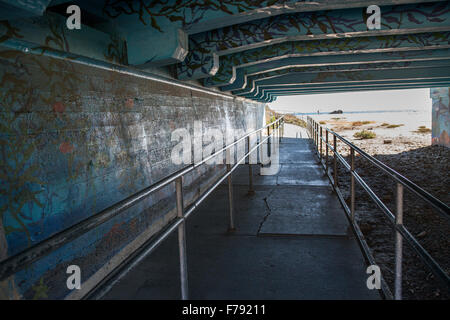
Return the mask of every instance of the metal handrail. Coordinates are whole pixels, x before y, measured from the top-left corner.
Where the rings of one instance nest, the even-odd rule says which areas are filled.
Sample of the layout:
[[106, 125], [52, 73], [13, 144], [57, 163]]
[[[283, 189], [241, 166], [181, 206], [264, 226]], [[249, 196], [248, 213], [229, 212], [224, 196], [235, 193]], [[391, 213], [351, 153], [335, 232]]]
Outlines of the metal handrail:
[[[450, 287], [450, 277], [406, 228], [403, 224], [403, 186], [405, 186], [415, 194], [419, 196], [439, 212], [444, 217], [448, 219], [450, 216], [450, 208], [445, 204], [394, 170], [365, 152], [335, 132], [321, 125], [308, 116], [308, 123], [310, 136], [314, 142], [319, 159], [335, 189], [342, 204], [368, 259], [373, 262], [374, 260], [371, 254], [360, 230], [354, 219], [355, 209], [355, 195], [354, 182], [357, 181], [363, 188], [386, 216], [396, 231], [396, 250], [395, 299], [401, 299], [402, 294], [401, 290], [402, 276], [402, 239], [405, 239], [408, 244], [412, 247], [422, 261], [430, 268], [433, 273], [445, 282], [448, 287]], [[383, 171], [397, 182], [397, 201], [396, 216], [389, 209], [367, 184], [355, 170], [354, 165], [355, 151], [359, 153], [362, 157], [372, 162], [375, 166]], [[336, 160], [339, 160], [343, 165], [351, 174], [351, 208], [346, 204], [338, 186], [337, 179], [337, 171]], [[350, 147], [350, 152], [351, 164], [349, 164], [337, 150], [336, 137]], [[333, 152], [334, 170], [332, 178], [328, 171], [328, 148]], [[326, 152], [325, 165], [322, 161], [323, 142], [325, 144]], [[332, 147], [328, 140], [328, 132], [333, 135], [334, 144]], [[386, 287], [387, 295], [390, 295], [389, 288]], [[326, 135], [324, 140], [323, 133], [324, 128]]]
[[[48, 238], [0, 262], [0, 281], [8, 277], [25, 268], [34, 262], [46, 256], [52, 252], [82, 235], [108, 221], [130, 207], [142, 201], [151, 194], [174, 182], [179, 182], [183, 176], [213, 158], [225, 152], [229, 152], [230, 148], [254, 134], [261, 132], [260, 137], [260, 141], [255, 147], [250, 150], [250, 144], [248, 149], [249, 151], [244, 158], [268, 140], [278, 132], [278, 136], [282, 131], [280, 125], [284, 124], [284, 115], [274, 121], [258, 129], [248, 133], [235, 141], [225, 146], [220, 150], [196, 163], [190, 165], [177, 171], [169, 176], [142, 190], [111, 206], [92, 216], [87, 218], [76, 224], [59, 232]], [[206, 195], [202, 196], [200, 201], [195, 202], [196, 205], [188, 210], [185, 217], [178, 217], [168, 228], [174, 228], [184, 221], [184, 220], [220, 183], [215, 183], [209, 190]], [[150, 239], [154, 242], [158, 240], [162, 241], [168, 236], [163, 233], [169, 229], [166, 228], [158, 233], [155, 239]], [[262, 141], [262, 131], [271, 127], [274, 130]], [[244, 159], [240, 159], [236, 164], [220, 181], [221, 182], [235, 170], [237, 166]]]
[[[244, 160], [261, 145], [273, 135], [273, 133], [257, 144], [242, 157], [234, 166], [216, 182], [203, 193], [197, 200], [184, 210], [184, 214], [178, 217], [161, 231], [161, 236], [153, 238], [149, 240], [135, 251], [139, 254], [134, 254], [119, 266], [92, 289], [82, 299], [92, 299], [96, 300], [102, 298], [105, 294], [111, 290], [113, 286], [117, 283], [136, 266], [150, 253], [170, 235], [175, 229], [181, 225], [216, 188], [235, 171], [240, 163]], [[183, 284], [183, 275], [180, 280]], [[187, 299], [187, 294], [182, 299]], [[233, 215], [231, 211], [229, 215]], [[187, 284], [185, 289], [187, 292]]]
[[371, 156], [361, 149], [330, 129], [326, 128], [327, 131], [336, 136], [343, 142], [356, 151], [365, 158], [372, 162], [374, 165], [383, 171], [395, 180], [400, 183], [406, 187], [411, 191], [420, 197], [440, 212], [444, 218], [450, 219], [450, 207], [408, 179], [396, 171], [386, 165], [379, 160]]

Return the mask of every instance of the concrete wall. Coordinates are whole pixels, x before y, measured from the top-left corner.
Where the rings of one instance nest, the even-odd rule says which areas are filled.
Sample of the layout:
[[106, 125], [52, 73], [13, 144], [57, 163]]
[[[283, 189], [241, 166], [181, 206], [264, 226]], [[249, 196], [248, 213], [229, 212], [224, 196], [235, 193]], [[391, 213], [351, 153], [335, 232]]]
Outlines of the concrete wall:
[[[187, 128], [192, 132], [194, 120], [201, 120], [205, 128], [217, 128], [224, 132], [227, 125], [237, 129], [252, 130], [262, 125], [264, 110], [261, 104], [219, 96], [149, 80], [39, 55], [33, 55], [2, 48], [0, 52], [0, 180], [0, 260], [7, 258], [104, 209], [163, 178], [184, 166], [171, 163], [171, 151], [178, 141], [171, 141], [171, 133], [178, 128]], [[127, 255], [170, 221], [175, 216], [174, 189], [172, 185], [157, 192], [146, 201], [124, 212], [99, 228], [92, 230], [0, 283], [0, 298], [42, 299], [47, 298], [76, 298], [88, 290]], [[187, 204], [218, 178], [217, 166], [203, 166], [185, 178], [185, 191]], [[69, 291], [66, 286], [66, 268], [73, 263], [80, 266], [82, 274], [82, 290]]]
[[445, 87], [443, 88], [434, 88], [430, 89], [430, 96], [432, 99], [432, 144], [444, 145], [445, 146], [450, 147], [450, 136], [449, 138], [450, 130], [450, 88]]

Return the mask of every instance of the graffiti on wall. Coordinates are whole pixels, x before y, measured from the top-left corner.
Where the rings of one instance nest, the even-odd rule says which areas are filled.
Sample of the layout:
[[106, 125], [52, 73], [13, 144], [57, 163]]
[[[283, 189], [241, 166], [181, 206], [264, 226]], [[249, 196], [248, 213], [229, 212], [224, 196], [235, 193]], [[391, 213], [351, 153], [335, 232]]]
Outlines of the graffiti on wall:
[[147, 25], [161, 32], [165, 32], [158, 23], [157, 18], [164, 18], [172, 22], [181, 22], [182, 26], [185, 27], [202, 21], [206, 15], [216, 11], [231, 15], [238, 12], [239, 13], [277, 4], [284, 4], [286, 0], [230, 0], [204, 0], [200, 1], [196, 0], [178, 1], [156, 0], [141, 0], [137, 1], [115, 0], [106, 0], [103, 9], [104, 14], [112, 18], [116, 18], [122, 15], [133, 15], [137, 16], [142, 24]]
[[[51, 58], [43, 54], [49, 50], [70, 52], [71, 39], [55, 25], [43, 40], [42, 54], [31, 54], [0, 46], [0, 260], [5, 259], [102, 210], [161, 179], [179, 168], [170, 165], [171, 131], [193, 119], [202, 118], [217, 126], [225, 116], [230, 121], [257, 110], [252, 104], [237, 104], [208, 97], [193, 97], [187, 89], [179, 90], [157, 83], [150, 84], [147, 80], [74, 63], [68, 59]], [[57, 250], [0, 283], [0, 298], [53, 299], [67, 297], [66, 270], [68, 264], [78, 264], [83, 270], [83, 281], [87, 280], [121, 250], [137, 237], [154, 226], [162, 228], [170, 217], [168, 213], [174, 208], [173, 185], [162, 189], [143, 202]], [[205, 185], [200, 177], [211, 176], [212, 170], [200, 168], [193, 173], [191, 195], [196, 196]], [[0, 42], [22, 37], [21, 30], [3, 21]], [[111, 45], [105, 48], [105, 59], [115, 62], [122, 60], [124, 50], [112, 40]]]
[[443, 88], [434, 88], [430, 89], [430, 95], [432, 99], [432, 144], [444, 145], [445, 146], [450, 147], [450, 88], [447, 87]]

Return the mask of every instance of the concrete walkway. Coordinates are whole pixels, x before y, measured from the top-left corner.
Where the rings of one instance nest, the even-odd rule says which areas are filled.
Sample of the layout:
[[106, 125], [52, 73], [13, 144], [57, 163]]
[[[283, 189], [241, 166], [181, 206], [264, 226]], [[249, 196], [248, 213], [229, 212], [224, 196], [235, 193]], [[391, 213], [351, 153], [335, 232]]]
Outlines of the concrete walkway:
[[[285, 138], [281, 144], [280, 152], [281, 168], [278, 174], [273, 176], [260, 176], [258, 166], [253, 166], [255, 195], [248, 196], [248, 167], [243, 165], [233, 173], [236, 232], [228, 233], [228, 194], [226, 185], [220, 186], [187, 221], [187, 232], [189, 291], [190, 299], [379, 299], [379, 292], [367, 289], [365, 267], [362, 254], [349, 229], [349, 225], [341, 206], [312, 151], [312, 142], [308, 139]], [[180, 299], [180, 294], [177, 232], [167, 240], [111, 290], [105, 299]]]

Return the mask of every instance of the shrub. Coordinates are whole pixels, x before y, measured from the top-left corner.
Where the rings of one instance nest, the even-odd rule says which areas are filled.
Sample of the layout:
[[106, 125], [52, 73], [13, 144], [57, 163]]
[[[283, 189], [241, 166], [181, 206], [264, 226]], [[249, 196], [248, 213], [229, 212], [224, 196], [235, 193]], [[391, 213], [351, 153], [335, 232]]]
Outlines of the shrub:
[[376, 134], [372, 131], [367, 130], [363, 130], [359, 132], [356, 132], [354, 135], [355, 138], [364, 139], [372, 139], [376, 137]]
[[359, 126], [368, 124], [375, 123], [375, 121], [354, 121], [356, 122], [352, 122], [352, 126]]
[[427, 126], [420, 126], [416, 132], [419, 133], [427, 133], [431, 132], [431, 129], [427, 128], [425, 127]]
[[402, 124], [392, 124], [385, 127], [388, 128], [396, 128], [404, 125]]

